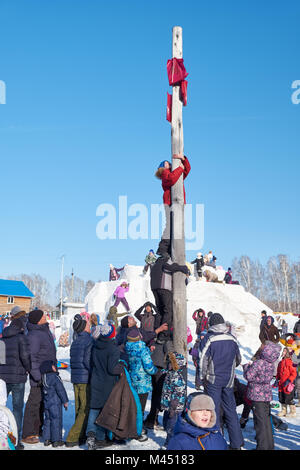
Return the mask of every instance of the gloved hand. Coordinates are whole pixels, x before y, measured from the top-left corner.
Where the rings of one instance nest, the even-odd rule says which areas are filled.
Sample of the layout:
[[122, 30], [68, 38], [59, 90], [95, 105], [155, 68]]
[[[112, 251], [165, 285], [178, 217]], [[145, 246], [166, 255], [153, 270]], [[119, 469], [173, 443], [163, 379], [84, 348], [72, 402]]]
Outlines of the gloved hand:
[[283, 387], [287, 387], [290, 382], [290, 380], [288, 379], [283, 383]]

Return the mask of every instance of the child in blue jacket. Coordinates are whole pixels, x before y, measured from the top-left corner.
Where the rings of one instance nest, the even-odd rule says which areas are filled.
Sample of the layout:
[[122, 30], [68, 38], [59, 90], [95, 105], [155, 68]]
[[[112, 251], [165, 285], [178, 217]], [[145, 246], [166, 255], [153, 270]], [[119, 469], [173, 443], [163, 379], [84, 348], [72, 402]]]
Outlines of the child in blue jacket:
[[42, 375], [43, 394], [44, 414], [43, 436], [44, 442], [44, 446], [48, 446], [52, 444], [53, 447], [59, 447], [64, 445], [62, 438], [62, 404], [67, 411], [68, 405], [68, 397], [62, 381], [59, 376], [56, 364], [50, 360], [42, 363], [40, 367], [40, 371]]
[[227, 450], [228, 446], [224, 438], [216, 425], [216, 419], [215, 406], [211, 397], [202, 393], [194, 392], [187, 397], [185, 409], [181, 416], [178, 419], [173, 436], [168, 443], [167, 450]]

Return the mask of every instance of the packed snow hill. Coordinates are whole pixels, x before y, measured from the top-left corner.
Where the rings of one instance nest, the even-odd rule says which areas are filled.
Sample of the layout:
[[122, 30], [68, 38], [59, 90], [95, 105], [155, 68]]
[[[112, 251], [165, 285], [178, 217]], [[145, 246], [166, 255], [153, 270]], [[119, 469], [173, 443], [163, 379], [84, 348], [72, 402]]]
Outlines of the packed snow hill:
[[[246, 291], [242, 286], [218, 283], [210, 283], [190, 276], [187, 288], [187, 323], [192, 335], [193, 340], [187, 345], [191, 348], [196, 338], [195, 329], [196, 325], [192, 317], [194, 311], [201, 308], [207, 311], [218, 312], [234, 327], [242, 357], [242, 364], [248, 363], [260, 345], [260, 341], [258, 337], [261, 318], [260, 314], [262, 310], [266, 310], [267, 314], [274, 316], [272, 311], [258, 299]], [[126, 265], [118, 281], [98, 282], [86, 297], [86, 312], [98, 314], [101, 322], [105, 319], [110, 308], [113, 304], [113, 294], [116, 288], [125, 280], [129, 285], [129, 291], [125, 294], [132, 314], [147, 301], [154, 302], [153, 294], [150, 288], [150, 278], [149, 273], [143, 275], [143, 267]], [[275, 450], [300, 450], [300, 408], [296, 408], [298, 416], [293, 418], [288, 416], [281, 419], [288, 425], [287, 430], [274, 429]], [[163, 445], [166, 435], [164, 431], [148, 430], [148, 440], [142, 443], [136, 440], [130, 440], [124, 445], [112, 445], [108, 450], [159, 450]], [[74, 395], [73, 388], [70, 378], [70, 368], [60, 369], [60, 376], [63, 381], [69, 400], [69, 409], [64, 412], [63, 420], [64, 436], [67, 435], [74, 422]], [[255, 433], [252, 416], [250, 411], [250, 418], [243, 430], [244, 444], [244, 449], [248, 450], [256, 448]], [[64, 332], [68, 331], [71, 342], [73, 332], [72, 328], [73, 316], [62, 316], [61, 322], [57, 322], [56, 335], [57, 339]], [[195, 367], [189, 354], [188, 361], [188, 393], [195, 391]], [[70, 351], [70, 346], [57, 348], [57, 358], [69, 365]], [[288, 325], [288, 332], [292, 332], [297, 318], [292, 315], [283, 315], [284, 319]], [[273, 389], [273, 402], [275, 406], [272, 410], [272, 414], [278, 415], [279, 410], [277, 389]], [[42, 442], [36, 445], [25, 444], [25, 449], [36, 450], [51, 450], [52, 446], [45, 448]], [[241, 366], [236, 369], [236, 376], [242, 383], [246, 383]], [[60, 447], [59, 450], [83, 450], [88, 448], [84, 446], [70, 448]], [[149, 393], [145, 414], [149, 411], [150, 407], [151, 394]], [[29, 386], [27, 382], [25, 394], [25, 402], [29, 392]], [[118, 305], [118, 312], [124, 312], [124, 305]], [[242, 405], [236, 409], [240, 417], [243, 408]], [[159, 420], [162, 424], [162, 416], [160, 415]], [[7, 402], [11, 408], [11, 401]]]

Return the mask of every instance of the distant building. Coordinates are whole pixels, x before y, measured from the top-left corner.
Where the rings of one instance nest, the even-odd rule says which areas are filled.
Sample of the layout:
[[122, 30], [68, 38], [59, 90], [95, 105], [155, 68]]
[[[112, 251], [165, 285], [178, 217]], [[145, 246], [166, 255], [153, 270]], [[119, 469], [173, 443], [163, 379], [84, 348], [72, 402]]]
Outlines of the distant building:
[[27, 287], [22, 281], [0, 279], [0, 314], [10, 313], [10, 312], [14, 306], [18, 306], [28, 313], [31, 309], [31, 303], [34, 295]]
[[[74, 316], [78, 313], [80, 313], [84, 311], [85, 309], [85, 305], [84, 303], [68, 302], [64, 302], [63, 300], [62, 305], [62, 314], [68, 316]], [[60, 313], [60, 303], [59, 303], [56, 308], [56, 312], [59, 311]]]

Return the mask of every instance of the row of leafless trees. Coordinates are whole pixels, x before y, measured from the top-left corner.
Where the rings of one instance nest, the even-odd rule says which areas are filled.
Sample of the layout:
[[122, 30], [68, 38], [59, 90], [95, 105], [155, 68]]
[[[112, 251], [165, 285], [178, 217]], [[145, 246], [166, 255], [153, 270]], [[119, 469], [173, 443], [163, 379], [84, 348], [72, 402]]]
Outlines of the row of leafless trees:
[[[58, 284], [53, 293], [53, 289], [47, 279], [38, 274], [20, 274], [13, 276], [8, 276], [7, 279], [20, 280], [24, 282], [25, 284], [35, 296], [32, 302], [32, 308], [38, 307], [46, 311], [51, 311], [60, 302], [60, 283]], [[63, 283], [63, 301], [65, 298], [67, 302], [84, 302], [85, 297], [95, 284], [94, 281], [89, 280], [86, 282], [78, 277], [76, 276], [65, 276]]]
[[264, 265], [259, 260], [252, 260], [247, 256], [242, 256], [233, 260], [232, 267], [234, 280], [238, 280], [245, 289], [256, 296], [270, 307], [273, 311], [282, 312], [291, 312], [300, 314], [300, 262], [291, 261], [288, 256], [283, 254], [271, 257]]

